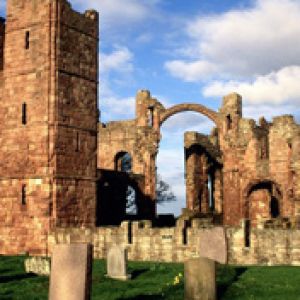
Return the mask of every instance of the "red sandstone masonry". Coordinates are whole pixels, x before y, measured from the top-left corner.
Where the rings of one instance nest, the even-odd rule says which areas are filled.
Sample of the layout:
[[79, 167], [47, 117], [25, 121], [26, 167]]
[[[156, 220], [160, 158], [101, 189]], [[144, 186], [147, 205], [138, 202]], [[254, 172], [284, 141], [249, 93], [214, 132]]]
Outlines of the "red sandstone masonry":
[[[98, 62], [98, 14], [92, 10], [81, 14], [73, 11], [66, 0], [37, 1], [25, 0], [19, 1], [7, 0], [7, 17], [5, 30], [4, 67], [2, 74], [0, 98], [0, 160], [1, 216], [0, 225], [1, 245], [0, 252], [12, 254], [28, 251], [33, 254], [47, 252], [47, 236], [51, 227], [58, 225], [95, 226], [96, 188], [96, 160], [98, 112], [97, 108]], [[3, 42], [3, 26], [1, 22], [0, 29], [0, 50]], [[26, 109], [26, 119], [23, 113]]]

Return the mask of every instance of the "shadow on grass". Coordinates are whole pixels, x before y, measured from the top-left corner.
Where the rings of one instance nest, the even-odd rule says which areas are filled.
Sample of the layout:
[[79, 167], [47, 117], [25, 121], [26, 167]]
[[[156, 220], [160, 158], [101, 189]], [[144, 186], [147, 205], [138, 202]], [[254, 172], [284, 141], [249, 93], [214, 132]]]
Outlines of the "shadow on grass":
[[226, 282], [225, 282], [218, 284], [217, 289], [217, 295], [218, 299], [221, 299], [224, 294], [225, 294], [228, 289], [234, 282], [238, 281], [239, 277], [245, 272], [247, 271], [247, 268], [245, 267], [239, 267], [235, 268], [235, 274], [232, 278], [232, 279]]
[[148, 269], [144, 269], [146, 268], [142, 269], [136, 270], [131, 271], [131, 278], [134, 279], [141, 275], [142, 274], [148, 271]]
[[24, 273], [22, 274], [18, 274], [10, 275], [0, 276], [0, 283], [7, 283], [13, 281], [21, 280], [31, 278], [36, 277], [38, 276], [32, 273], [24, 274]]
[[143, 299], [148, 300], [161, 300], [165, 299], [165, 297], [161, 295], [139, 295], [134, 297], [128, 298], [119, 298], [116, 300], [145, 300]]

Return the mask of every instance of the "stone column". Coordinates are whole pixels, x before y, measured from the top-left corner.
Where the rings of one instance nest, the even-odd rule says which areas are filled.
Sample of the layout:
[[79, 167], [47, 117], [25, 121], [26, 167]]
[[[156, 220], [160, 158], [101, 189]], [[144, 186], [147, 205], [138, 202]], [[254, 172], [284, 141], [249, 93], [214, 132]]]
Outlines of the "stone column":
[[195, 258], [189, 260], [185, 262], [184, 266], [185, 280], [185, 300], [216, 300], [216, 272], [215, 261], [205, 258]]

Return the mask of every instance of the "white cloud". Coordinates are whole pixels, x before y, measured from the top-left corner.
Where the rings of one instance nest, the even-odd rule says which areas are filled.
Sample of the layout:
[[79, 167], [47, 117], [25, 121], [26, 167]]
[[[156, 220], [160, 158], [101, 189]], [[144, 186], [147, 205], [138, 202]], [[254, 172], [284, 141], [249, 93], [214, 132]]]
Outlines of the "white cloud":
[[272, 72], [264, 76], [259, 76], [252, 81], [216, 81], [208, 84], [203, 90], [203, 94], [208, 97], [222, 96], [234, 91], [242, 95], [244, 99], [244, 104], [274, 104], [279, 105], [287, 102], [299, 106], [300, 102], [300, 87], [299, 83], [300, 73], [300, 66], [291, 66], [283, 68], [277, 72]]
[[116, 46], [113, 52], [109, 54], [101, 53], [100, 56], [100, 72], [104, 74], [106, 74], [111, 71], [122, 72], [120, 73], [128, 72], [132, 72], [133, 70], [133, 53], [126, 47], [122, 47], [118, 46], [117, 48]]
[[151, 16], [151, 13], [155, 7], [155, 4], [159, 1], [155, 0], [103, 0], [99, 1], [95, 0], [72, 0], [71, 2], [78, 7], [83, 10], [90, 8], [92, 8], [100, 12], [101, 24], [106, 28], [119, 27], [124, 25], [128, 26], [131, 22], [132, 23], [140, 22]]
[[120, 96], [112, 86], [121, 86], [125, 81], [127, 84], [134, 69], [134, 55], [127, 47], [115, 46], [114, 50], [110, 53], [100, 53], [100, 81], [99, 90], [100, 97], [99, 104], [101, 111], [101, 121], [107, 122], [113, 120], [129, 119], [134, 118], [135, 106], [135, 98], [133, 97]]
[[102, 113], [101, 121], [121, 120], [134, 118], [135, 104], [135, 98], [133, 97], [124, 97], [124, 98], [117, 95], [112, 94], [102, 97], [100, 101], [100, 106]]
[[299, 23], [300, 15], [300, 1], [292, 0], [257, 0], [252, 8], [244, 9], [236, 9], [225, 13], [206, 16], [201, 16], [187, 23], [186, 34], [189, 38], [187, 45], [181, 49], [181, 53], [186, 53], [188, 57], [166, 63], [166, 68], [170, 71], [172, 75], [187, 81], [198, 81], [204, 79], [213, 74], [218, 77], [237, 78], [267, 74], [290, 65], [300, 65], [300, 43], [297, 41], [300, 34], [300, 27]]
[[139, 35], [136, 39], [136, 42], [143, 44], [150, 43], [153, 39], [154, 38], [152, 34], [149, 32], [145, 32], [147, 33], [143, 33]]
[[121, 96], [114, 92], [110, 85], [110, 83], [105, 76], [100, 85], [100, 90], [99, 105], [101, 112], [101, 121], [106, 122], [116, 120], [134, 119], [135, 115], [135, 97], [125, 97]]
[[202, 61], [202, 60], [191, 62], [187, 62], [179, 60], [172, 60], [174, 61], [169, 61], [165, 63], [165, 68], [175, 77], [177, 77], [185, 80], [186, 81], [197, 81], [207, 77], [209, 77], [217, 72], [218, 68], [217, 66], [212, 63], [208, 61]]
[[296, 115], [295, 114], [295, 107], [291, 105], [285, 105], [273, 106], [262, 104], [258, 105], [247, 106], [243, 107], [243, 113], [244, 117], [249, 118], [254, 118], [257, 122], [259, 118], [263, 116], [266, 120], [271, 121], [273, 117], [278, 116], [284, 114], [290, 114], [295, 115], [295, 120], [297, 121], [297, 116], [298, 118], [300, 112], [298, 112], [298, 116]]
[[215, 125], [215, 124], [206, 117], [201, 114], [194, 112], [183, 112], [173, 116], [164, 123], [162, 128], [162, 132], [163, 138], [165, 135], [165, 131], [167, 136], [181, 134], [182, 136], [185, 131], [195, 131], [200, 132], [204, 134], [208, 134]]

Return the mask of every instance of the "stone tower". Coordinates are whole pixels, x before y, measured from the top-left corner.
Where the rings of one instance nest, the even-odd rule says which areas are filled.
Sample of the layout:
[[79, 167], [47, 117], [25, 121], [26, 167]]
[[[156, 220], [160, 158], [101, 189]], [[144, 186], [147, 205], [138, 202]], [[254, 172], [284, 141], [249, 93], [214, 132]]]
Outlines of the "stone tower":
[[97, 134], [98, 112], [97, 104], [98, 68], [98, 14], [94, 11], [87, 11], [82, 14], [75, 12], [66, 0], [7, 0], [7, 18], [5, 23], [0, 19], [0, 178], [0, 253], [18, 253], [26, 251], [33, 253], [47, 253], [47, 237], [50, 228], [67, 226], [88, 227], [95, 225], [97, 146]]

